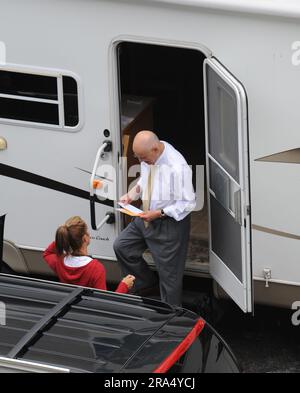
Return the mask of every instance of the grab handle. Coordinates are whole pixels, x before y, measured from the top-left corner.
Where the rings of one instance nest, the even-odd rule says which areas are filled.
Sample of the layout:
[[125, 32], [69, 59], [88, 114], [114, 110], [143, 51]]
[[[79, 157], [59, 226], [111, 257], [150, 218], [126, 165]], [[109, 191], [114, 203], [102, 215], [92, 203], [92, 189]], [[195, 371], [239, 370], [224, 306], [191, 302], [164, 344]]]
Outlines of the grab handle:
[[96, 214], [95, 203], [96, 199], [95, 190], [95, 182], [96, 172], [99, 164], [100, 158], [103, 158], [103, 153], [112, 151], [112, 142], [107, 140], [101, 145], [97, 152], [94, 164], [92, 173], [90, 179], [90, 203], [91, 221], [91, 225], [94, 230], [98, 230], [106, 223], [115, 223], [115, 216], [113, 212], [108, 212], [103, 219], [98, 225], [96, 222]]

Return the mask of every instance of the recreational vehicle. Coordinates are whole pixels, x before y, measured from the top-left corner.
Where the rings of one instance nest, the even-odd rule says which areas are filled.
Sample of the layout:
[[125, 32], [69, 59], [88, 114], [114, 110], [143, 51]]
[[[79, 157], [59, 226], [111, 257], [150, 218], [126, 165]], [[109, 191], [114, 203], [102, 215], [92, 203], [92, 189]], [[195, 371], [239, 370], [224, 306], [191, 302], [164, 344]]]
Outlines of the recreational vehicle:
[[[27, 0], [1, 0], [0, 55], [0, 215], [5, 215], [4, 261], [14, 271], [21, 274], [47, 275], [51, 273], [41, 258], [41, 252], [53, 238], [57, 226], [74, 214], [82, 216], [92, 227], [91, 253], [105, 264], [109, 273], [108, 279], [113, 280], [120, 274], [113, 249], [113, 242], [127, 222], [116, 209], [118, 197], [123, 194], [139, 174], [126, 171], [137, 163], [132, 152], [132, 140], [138, 131], [144, 129], [154, 130], [161, 140], [168, 141], [182, 153], [193, 168], [195, 185], [200, 174], [195, 168], [205, 168], [205, 196], [203, 206], [192, 213], [189, 253], [186, 262], [186, 276], [207, 277], [213, 279], [215, 296], [230, 296], [244, 312], [253, 312], [253, 301], [271, 305], [290, 307], [295, 300], [300, 300], [300, 185], [299, 181], [300, 147], [300, 90], [298, 86], [300, 74], [300, 5], [297, 1], [217, 0], [84, 0], [71, 1]], [[154, 269], [152, 257], [146, 251], [145, 258]]]

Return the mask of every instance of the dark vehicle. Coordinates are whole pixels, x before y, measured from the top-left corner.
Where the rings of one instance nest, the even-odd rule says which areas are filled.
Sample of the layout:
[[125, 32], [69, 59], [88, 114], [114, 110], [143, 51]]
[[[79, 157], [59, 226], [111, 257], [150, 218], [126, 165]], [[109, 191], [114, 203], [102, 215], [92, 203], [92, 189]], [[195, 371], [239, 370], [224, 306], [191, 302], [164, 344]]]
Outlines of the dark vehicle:
[[193, 312], [181, 308], [173, 307], [157, 300], [74, 286], [0, 274], [0, 305], [2, 309], [0, 325], [0, 372], [61, 372], [130, 373], [149, 372], [153, 373], [173, 372], [184, 373], [225, 372], [239, 372], [239, 368], [235, 359], [229, 348], [213, 329], [201, 318]]

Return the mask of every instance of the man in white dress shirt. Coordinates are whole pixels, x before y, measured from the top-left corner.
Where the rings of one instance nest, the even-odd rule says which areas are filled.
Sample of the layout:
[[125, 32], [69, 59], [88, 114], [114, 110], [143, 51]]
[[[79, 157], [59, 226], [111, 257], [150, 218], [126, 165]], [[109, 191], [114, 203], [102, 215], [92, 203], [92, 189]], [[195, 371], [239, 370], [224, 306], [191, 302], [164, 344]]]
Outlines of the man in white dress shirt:
[[189, 238], [190, 226], [190, 213], [196, 207], [195, 196], [192, 181], [192, 171], [184, 158], [175, 148], [165, 141], [160, 141], [152, 131], [140, 131], [136, 136], [133, 143], [133, 151], [141, 163], [141, 175], [137, 185], [119, 199], [126, 204], [141, 198], [143, 202], [143, 213], [132, 221], [121, 233], [114, 243], [114, 249], [124, 275], [132, 274], [136, 277], [135, 288], [137, 294], [146, 288], [153, 287], [156, 282], [156, 277], [141, 255], [148, 247], [152, 255], [158, 272], [160, 292], [162, 300], [173, 305], [181, 306], [182, 283]]

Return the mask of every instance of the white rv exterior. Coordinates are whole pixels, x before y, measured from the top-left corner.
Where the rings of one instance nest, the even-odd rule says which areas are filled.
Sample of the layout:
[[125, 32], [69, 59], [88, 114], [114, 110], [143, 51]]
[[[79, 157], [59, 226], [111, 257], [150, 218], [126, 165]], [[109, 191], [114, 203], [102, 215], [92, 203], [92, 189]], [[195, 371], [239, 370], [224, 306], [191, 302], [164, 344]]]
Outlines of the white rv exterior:
[[[232, 215], [240, 224], [240, 241], [232, 244], [241, 249], [241, 268], [239, 279], [212, 249], [213, 233], [210, 229], [210, 250], [208, 268], [187, 269], [187, 274], [198, 276], [210, 274], [238, 304], [244, 311], [252, 311], [252, 295], [257, 302], [288, 307], [296, 300], [300, 300], [300, 183], [299, 179], [300, 149], [300, 91], [299, 87], [300, 65], [300, 5], [295, 1], [231, 1], [177, 0], [143, 1], [59, 0], [0, 0], [1, 10], [0, 38], [2, 51], [0, 71], [49, 76], [57, 80], [57, 95], [58, 125], [3, 117], [0, 120], [0, 212], [6, 215], [4, 260], [17, 271], [44, 273], [46, 269], [41, 260], [41, 252], [53, 238], [57, 226], [73, 215], [80, 215], [90, 224], [90, 182], [97, 152], [106, 140], [112, 141], [112, 151], [104, 153], [96, 167], [106, 177], [113, 176], [106, 185], [113, 188], [116, 197], [124, 193], [124, 180], [122, 176], [120, 126], [118, 64], [118, 46], [123, 43], [135, 43], [199, 51], [205, 59], [199, 71], [204, 79], [204, 101], [198, 105], [206, 108], [206, 168], [208, 180], [211, 176], [209, 167], [215, 162], [232, 188], [240, 193]], [[210, 126], [208, 72], [218, 76], [235, 96], [239, 171], [238, 181], [226, 170], [209, 150]], [[116, 213], [116, 223], [104, 225], [99, 231], [92, 231], [91, 253], [108, 265], [111, 278], [119, 272], [112, 245], [122, 226], [120, 216]], [[77, 82], [78, 110], [79, 122], [74, 126], [67, 126], [64, 120], [62, 76], [68, 76]], [[110, 205], [96, 204], [97, 223], [116, 207], [115, 201]], [[2, 100], [20, 100], [12, 94], [0, 92], [0, 114]], [[109, 163], [116, 169], [116, 176], [102, 169]], [[214, 191], [208, 181], [208, 201], [212, 201]], [[41, 98], [31, 98], [31, 102], [41, 102]], [[107, 138], [103, 133], [104, 129], [110, 131]], [[226, 104], [223, 108], [226, 123]]]

